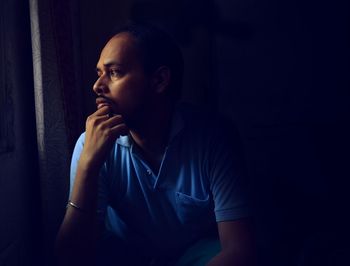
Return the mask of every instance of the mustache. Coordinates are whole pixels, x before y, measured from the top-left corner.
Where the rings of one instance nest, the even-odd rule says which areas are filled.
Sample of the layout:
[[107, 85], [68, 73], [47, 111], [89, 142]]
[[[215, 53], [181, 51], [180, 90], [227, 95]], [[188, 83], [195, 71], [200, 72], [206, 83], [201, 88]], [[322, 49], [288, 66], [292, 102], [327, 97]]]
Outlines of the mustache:
[[98, 95], [97, 94], [96, 99], [100, 98], [104, 99], [107, 103], [113, 104], [114, 102], [109, 98], [103, 95]]

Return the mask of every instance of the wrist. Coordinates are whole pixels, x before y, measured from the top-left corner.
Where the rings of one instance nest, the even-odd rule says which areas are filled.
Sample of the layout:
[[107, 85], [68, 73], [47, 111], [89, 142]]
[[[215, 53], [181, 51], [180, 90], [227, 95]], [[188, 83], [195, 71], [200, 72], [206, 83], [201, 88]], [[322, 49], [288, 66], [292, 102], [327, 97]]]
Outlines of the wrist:
[[86, 175], [97, 175], [102, 165], [102, 164], [97, 163], [94, 159], [88, 156], [87, 156], [83, 153], [82, 153], [78, 163], [78, 168], [80, 172], [86, 173]]

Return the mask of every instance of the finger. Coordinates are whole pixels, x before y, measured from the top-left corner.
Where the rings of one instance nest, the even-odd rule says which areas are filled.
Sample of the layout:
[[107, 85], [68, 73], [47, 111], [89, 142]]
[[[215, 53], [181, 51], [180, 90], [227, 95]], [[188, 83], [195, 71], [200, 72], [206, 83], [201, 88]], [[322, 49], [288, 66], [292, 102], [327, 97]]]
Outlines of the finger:
[[123, 117], [120, 115], [112, 115], [112, 116], [109, 114], [105, 115], [105, 116], [107, 119], [107, 123], [110, 123], [108, 124], [113, 125], [119, 123], [119, 124], [123, 122], [124, 122]]
[[108, 116], [106, 115], [96, 115], [95, 113], [87, 117], [86, 124], [86, 126], [90, 126], [94, 127], [98, 125], [101, 125], [104, 127], [109, 127], [109, 125], [102, 125], [102, 124], [108, 120]]
[[108, 119], [108, 115], [104, 115], [94, 119], [100, 124], [100, 126], [102, 129], [107, 128], [111, 128], [117, 125], [124, 123], [124, 121], [121, 115], [114, 115], [113, 117], [109, 118]]
[[94, 113], [87, 117], [87, 121], [86, 122], [94, 124], [99, 124], [103, 121], [107, 120], [109, 117], [109, 116], [111, 109], [109, 106], [103, 106], [103, 107], [99, 109]]
[[109, 115], [107, 114], [111, 113], [112, 110], [110, 106], [106, 105], [107, 106], [104, 106], [100, 108], [94, 113], [92, 115], [96, 116]]
[[126, 125], [126, 124], [123, 123], [121, 124], [116, 125], [111, 128], [110, 129], [111, 133], [117, 138], [122, 135], [128, 135], [129, 131], [129, 129]]
[[107, 116], [109, 118], [111, 118], [116, 115], [112, 113], [108, 113]]

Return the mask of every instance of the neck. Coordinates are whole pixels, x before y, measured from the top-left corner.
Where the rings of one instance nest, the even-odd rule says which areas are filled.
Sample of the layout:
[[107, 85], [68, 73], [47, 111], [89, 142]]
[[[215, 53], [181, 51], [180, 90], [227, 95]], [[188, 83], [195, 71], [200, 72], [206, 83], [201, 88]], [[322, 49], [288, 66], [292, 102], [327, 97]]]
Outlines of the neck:
[[130, 129], [130, 134], [134, 141], [145, 155], [150, 159], [154, 159], [163, 154], [163, 153], [168, 141], [170, 130], [173, 112], [173, 105], [167, 102], [162, 103], [164, 104], [155, 104], [147, 111], [143, 115], [143, 120], [142, 118], [136, 128]]

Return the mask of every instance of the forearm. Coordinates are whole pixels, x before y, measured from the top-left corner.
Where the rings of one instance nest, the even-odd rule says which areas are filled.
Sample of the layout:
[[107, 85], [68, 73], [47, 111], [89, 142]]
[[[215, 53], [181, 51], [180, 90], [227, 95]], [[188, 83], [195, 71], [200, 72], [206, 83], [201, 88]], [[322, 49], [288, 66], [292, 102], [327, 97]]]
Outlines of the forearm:
[[96, 217], [99, 171], [107, 155], [114, 144], [116, 139], [121, 135], [127, 134], [129, 130], [124, 123], [120, 115], [109, 116], [110, 110], [110, 106], [103, 106], [87, 118], [85, 137], [83, 144], [83, 148], [80, 153], [79, 161], [70, 201], [80, 208], [69, 205], [56, 239], [55, 252], [56, 258], [59, 266], [82, 265], [87, 266], [94, 265], [96, 256], [98, 231]]
[[55, 255], [58, 266], [77, 265], [93, 265], [95, 260], [96, 250], [97, 229], [96, 218], [97, 192], [97, 179], [98, 171], [93, 169], [89, 169], [80, 163], [78, 167], [72, 194], [70, 200], [82, 209], [80, 210], [68, 205], [65, 216], [58, 233], [55, 248]]

